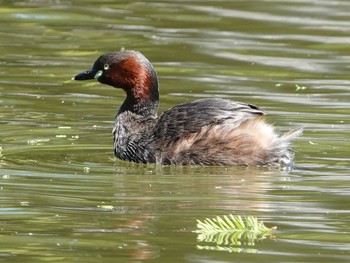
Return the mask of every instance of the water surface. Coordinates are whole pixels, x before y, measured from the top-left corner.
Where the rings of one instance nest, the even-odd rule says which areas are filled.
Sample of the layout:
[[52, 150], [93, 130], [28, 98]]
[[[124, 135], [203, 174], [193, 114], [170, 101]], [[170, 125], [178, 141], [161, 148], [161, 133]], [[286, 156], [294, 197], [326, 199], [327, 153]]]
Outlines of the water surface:
[[[280, 1], [138, 1], [85, 1], [84, 5], [73, 1], [19, 1], [2, 4], [0, 20], [0, 108], [0, 201], [0, 260], [8, 262], [143, 262], [348, 262], [350, 248], [349, 241], [350, 214], [348, 203], [350, 193], [349, 168], [350, 142], [349, 105], [350, 3], [344, 0], [328, 1]], [[123, 48], [140, 50], [152, 61], [160, 76], [161, 111], [181, 102], [204, 97], [220, 97], [258, 104], [269, 113], [268, 118], [281, 133], [300, 126], [305, 127], [304, 135], [292, 143], [297, 159], [293, 172], [279, 169], [232, 167], [162, 167], [133, 164], [117, 160], [113, 157], [111, 131], [115, 114], [124, 97], [122, 92], [95, 82], [75, 82], [70, 80], [75, 74], [89, 68], [97, 56], [105, 52]], [[223, 245], [197, 240], [196, 220], [227, 214], [256, 216], [269, 227], [277, 226], [274, 237], [257, 242], [253, 245]]]

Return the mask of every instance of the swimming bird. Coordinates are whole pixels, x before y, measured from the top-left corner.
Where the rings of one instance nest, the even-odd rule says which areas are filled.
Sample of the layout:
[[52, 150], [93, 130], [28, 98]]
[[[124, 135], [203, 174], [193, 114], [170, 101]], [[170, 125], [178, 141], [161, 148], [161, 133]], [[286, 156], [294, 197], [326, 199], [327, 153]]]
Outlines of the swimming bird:
[[254, 165], [291, 164], [293, 156], [290, 146], [290, 140], [301, 134], [301, 129], [292, 130], [281, 136], [276, 133], [274, 127], [266, 122], [263, 110], [255, 105], [218, 98], [201, 99], [183, 103], [170, 108], [158, 116], [157, 112], [159, 104], [159, 87], [157, 74], [151, 62], [140, 52], [131, 50], [125, 50], [106, 53], [97, 58], [91, 69], [78, 74], [72, 79], [77, 80], [86, 80], [95, 79], [101, 83], [124, 90], [126, 97], [117, 114], [113, 130], [114, 144], [114, 154], [120, 159], [138, 163], [154, 163], [168, 165]]

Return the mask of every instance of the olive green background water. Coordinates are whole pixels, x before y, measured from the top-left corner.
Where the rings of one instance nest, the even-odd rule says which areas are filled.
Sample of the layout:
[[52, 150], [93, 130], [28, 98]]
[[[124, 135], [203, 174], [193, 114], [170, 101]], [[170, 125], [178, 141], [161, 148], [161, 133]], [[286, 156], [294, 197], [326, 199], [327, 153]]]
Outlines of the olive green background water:
[[[350, 254], [350, 169], [350, 109], [350, 14], [350, 2], [346, 0], [206, 1], [29, 1], [1, 1], [0, 18], [0, 261], [7, 262], [287, 262], [349, 262]], [[79, 82], [69, 80], [77, 73], [89, 68], [99, 54], [123, 48], [140, 50], [152, 61], [160, 77], [161, 111], [181, 102], [204, 97], [221, 97], [257, 104], [269, 112], [268, 119], [282, 132], [301, 126], [305, 129], [304, 135], [292, 143], [297, 157], [293, 172], [279, 169], [232, 167], [158, 167], [154, 165], [137, 165], [117, 160], [113, 157], [111, 131], [115, 114], [124, 97], [122, 92], [95, 82]], [[237, 215], [253, 215], [264, 221], [268, 227], [278, 226], [273, 238], [259, 241], [254, 246], [218, 244], [197, 240], [196, 220], [231, 213]]]

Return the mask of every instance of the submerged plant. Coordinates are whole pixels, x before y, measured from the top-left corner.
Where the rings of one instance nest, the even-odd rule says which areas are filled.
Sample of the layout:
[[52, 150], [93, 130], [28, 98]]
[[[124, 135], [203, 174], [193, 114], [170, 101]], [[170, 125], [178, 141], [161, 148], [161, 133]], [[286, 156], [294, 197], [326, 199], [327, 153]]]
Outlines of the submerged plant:
[[250, 216], [243, 217], [239, 216], [233, 216], [232, 214], [228, 215], [225, 215], [221, 217], [217, 216], [217, 217], [211, 219], [207, 218], [203, 221], [197, 220], [197, 230], [193, 232], [199, 233], [197, 239], [201, 242], [206, 242], [215, 243], [218, 245], [233, 246], [245, 245], [254, 246], [255, 241], [263, 239], [269, 236], [272, 236], [272, 232], [277, 228], [275, 227], [269, 228], [265, 226], [263, 222], [258, 220], [256, 217]]

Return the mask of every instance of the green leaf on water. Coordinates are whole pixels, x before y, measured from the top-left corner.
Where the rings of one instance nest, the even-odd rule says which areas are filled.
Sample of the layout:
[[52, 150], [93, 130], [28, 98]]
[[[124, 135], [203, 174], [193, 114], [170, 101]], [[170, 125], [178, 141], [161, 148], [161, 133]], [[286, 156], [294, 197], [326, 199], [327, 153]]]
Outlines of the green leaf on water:
[[203, 221], [197, 219], [197, 230], [193, 232], [198, 233], [197, 239], [201, 242], [205, 242], [216, 243], [216, 245], [235, 246], [245, 245], [254, 246], [256, 241], [264, 239], [272, 236], [272, 232], [277, 228], [275, 227], [269, 228], [265, 226], [263, 222], [252, 216], [247, 216], [243, 217], [239, 215], [235, 216], [231, 214], [230, 215], [218, 216], [214, 218], [207, 218]]

